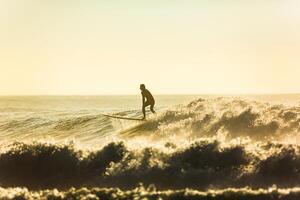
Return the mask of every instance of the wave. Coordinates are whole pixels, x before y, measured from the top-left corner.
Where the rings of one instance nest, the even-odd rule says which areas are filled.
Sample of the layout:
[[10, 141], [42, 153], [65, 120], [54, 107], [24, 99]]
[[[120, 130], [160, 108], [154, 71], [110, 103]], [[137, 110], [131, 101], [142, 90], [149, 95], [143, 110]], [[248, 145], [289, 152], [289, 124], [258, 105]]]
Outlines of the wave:
[[76, 140], [76, 142], [86, 145], [92, 146], [95, 145], [105, 137], [111, 136], [120, 129], [128, 125], [121, 123], [116, 123], [116, 120], [113, 120], [98, 113], [90, 112], [86, 112], [82, 113], [78, 112], [70, 113], [50, 113], [45, 114], [35, 113], [31, 114], [25, 113], [19, 114], [22, 116], [4, 116], [0, 122], [0, 140], [6, 142], [21, 141], [44, 140], [48, 141], [49, 139], [58, 143], [66, 141]]
[[200, 189], [238, 187], [267, 188], [276, 185], [280, 187], [298, 187], [300, 180], [300, 146], [280, 143], [261, 142], [240, 144], [226, 143], [210, 139], [202, 139], [183, 146], [177, 146], [167, 142], [164, 148], [147, 147], [141, 148], [134, 148], [124, 142], [116, 142], [110, 143], [98, 150], [90, 151], [76, 148], [74, 144], [64, 145], [40, 143], [16, 143], [1, 147], [0, 160], [0, 181], [2, 187], [27, 187], [31, 189], [59, 188], [64, 189], [72, 187], [117, 187], [125, 189], [132, 189], [140, 183], [147, 185], [153, 184], [159, 189], [176, 189], [187, 188]]
[[232, 188], [221, 190], [210, 190], [206, 192], [188, 189], [178, 190], [158, 191], [153, 187], [144, 188], [142, 185], [132, 190], [126, 191], [115, 188], [106, 189], [104, 188], [90, 188], [92, 189], [83, 188], [77, 189], [73, 188], [67, 191], [50, 190], [36, 191], [29, 191], [24, 188], [18, 188], [8, 189], [0, 188], [0, 199], [6, 200], [7, 199], [59, 199], [63, 200], [76, 199], [96, 199], [94, 200], [103, 199], [107, 200], [130, 199], [157, 199], [172, 200], [176, 199], [195, 200], [195, 199], [199, 200], [240, 199], [251, 200], [255, 199], [264, 200], [276, 200], [283, 199], [287, 200], [298, 199], [300, 198], [300, 188], [280, 189], [275, 187], [267, 189], [263, 189], [255, 190], [247, 188], [236, 189]]
[[[123, 120], [113, 119], [103, 116], [96, 110], [63, 111], [23, 112], [12, 113], [8, 112], [1, 113], [0, 126], [0, 139], [7, 141], [29, 141], [33, 139], [51, 139], [58, 142], [75, 139], [79, 143], [90, 146], [95, 146], [104, 139], [109, 136], [118, 137], [124, 139], [132, 139], [132, 137], [145, 137], [153, 142], [160, 140], [170, 140], [171, 137], [177, 137], [176, 139], [190, 140], [208, 137], [222, 136], [229, 139], [243, 137], [247, 137], [257, 140], [268, 140], [272, 139], [281, 140], [291, 137], [298, 137], [300, 130], [300, 106], [276, 105], [237, 98], [222, 98], [200, 99], [195, 100], [186, 105], [182, 105], [168, 108], [156, 115], [151, 115], [147, 122], [135, 122]], [[121, 112], [117, 115], [136, 117], [140, 117], [141, 114], [139, 110], [129, 110]]]
[[[24, 187], [37, 190], [58, 188], [64, 190], [73, 187], [79, 188], [84, 187], [105, 187], [120, 188], [124, 190], [131, 190], [141, 183], [145, 185], [154, 185], [159, 190], [171, 189], [177, 195], [176, 190], [184, 188], [199, 190], [252, 187], [252, 189], [267, 188], [275, 185], [281, 188], [291, 188], [300, 186], [300, 147], [297, 143], [300, 130], [300, 106], [276, 105], [235, 98], [196, 99], [186, 105], [181, 105], [169, 108], [156, 115], [152, 115], [146, 122], [136, 123], [107, 118], [94, 111], [79, 111], [36, 113], [32, 114], [24, 113], [6, 116], [0, 119], [1, 139], [6, 138], [12, 139], [0, 145], [0, 187]], [[138, 116], [138, 111], [125, 111], [118, 114], [125, 115]], [[52, 139], [53, 143], [36, 141], [47, 136]], [[75, 141], [68, 143], [62, 142], [67, 138]], [[218, 192], [223, 196], [223, 189]], [[60, 194], [67, 195], [68, 191]], [[16, 140], [21, 142], [11, 142]]]
[[291, 136], [296, 137], [300, 131], [300, 106], [276, 105], [243, 99], [235, 98], [214, 98], [212, 99], [199, 99], [191, 102], [187, 105], [179, 106], [162, 113], [156, 117], [143, 124], [141, 124], [133, 129], [126, 132], [129, 136], [137, 136], [146, 133], [149, 135], [157, 135], [165, 137], [169, 135], [173, 136], [176, 135], [193, 138], [209, 137], [221, 134], [225, 135], [229, 138], [246, 137], [261, 140], [274, 138], [281, 139]]

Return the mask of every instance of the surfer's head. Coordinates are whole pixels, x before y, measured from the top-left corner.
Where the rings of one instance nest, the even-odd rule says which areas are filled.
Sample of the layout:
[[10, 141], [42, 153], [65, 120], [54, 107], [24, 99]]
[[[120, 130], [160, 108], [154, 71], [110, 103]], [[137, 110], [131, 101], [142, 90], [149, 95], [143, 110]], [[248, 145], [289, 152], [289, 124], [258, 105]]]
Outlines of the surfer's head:
[[146, 88], [144, 84], [140, 84], [140, 88], [141, 90], [145, 90]]

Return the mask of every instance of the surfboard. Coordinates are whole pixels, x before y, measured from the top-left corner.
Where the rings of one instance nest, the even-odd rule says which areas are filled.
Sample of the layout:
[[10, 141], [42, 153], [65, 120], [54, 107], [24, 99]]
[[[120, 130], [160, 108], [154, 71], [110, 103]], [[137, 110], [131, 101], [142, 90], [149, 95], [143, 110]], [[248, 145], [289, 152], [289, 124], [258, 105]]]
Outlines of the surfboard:
[[134, 118], [119, 116], [115, 115], [101, 114], [104, 116], [112, 118], [120, 119], [129, 120], [144, 121], [144, 119], [138, 118]]

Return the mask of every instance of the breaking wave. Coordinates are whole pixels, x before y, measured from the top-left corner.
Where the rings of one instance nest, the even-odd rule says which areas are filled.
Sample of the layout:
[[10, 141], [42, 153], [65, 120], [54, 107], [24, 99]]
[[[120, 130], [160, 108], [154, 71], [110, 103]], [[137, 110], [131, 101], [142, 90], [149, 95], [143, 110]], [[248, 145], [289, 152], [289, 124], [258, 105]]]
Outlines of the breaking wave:
[[[171, 107], [160, 112], [155, 116], [151, 115], [147, 122], [136, 122], [109, 118], [94, 110], [64, 111], [54, 111], [52, 110], [36, 112], [5, 112], [1, 113], [0, 124], [0, 141], [31, 141], [33, 137], [36, 140], [52, 140], [56, 142], [63, 142], [67, 140], [73, 140], [84, 145], [97, 147], [99, 143], [110, 138], [132, 139], [134, 137], [146, 137], [147, 140], [156, 141], [161, 139], [166, 140], [173, 138], [177, 140], [186, 139], [192, 140], [204, 137], [212, 137], [221, 136], [229, 139], [243, 137], [247, 137], [257, 140], [268, 140], [273, 139], [280, 140], [297, 137], [300, 129], [300, 106], [276, 105], [238, 98], [224, 98], [220, 98], [202, 99], [198, 99], [189, 103], [190, 104]], [[141, 112], [138, 110], [129, 110], [116, 113], [119, 115], [137, 117], [141, 117]]]
[[[298, 142], [300, 127], [300, 106], [277, 105], [237, 98], [212, 98], [195, 100], [186, 105], [180, 105], [166, 109], [151, 117], [146, 122], [129, 122], [109, 118], [94, 110], [60, 111], [49, 111], [33, 113], [1, 113], [0, 124], [1, 139], [0, 150], [0, 188], [0, 199], [14, 198], [85, 199], [135, 199], [132, 197], [154, 199], [269, 199], [299, 199], [300, 193], [300, 149]], [[140, 111], [119, 111], [118, 115], [140, 117]], [[140, 185], [145, 185], [147, 189]]]
[[300, 130], [300, 107], [298, 106], [276, 105], [236, 98], [214, 98], [212, 99], [200, 99], [193, 101], [187, 105], [183, 106], [179, 106], [175, 108], [167, 110], [155, 118], [139, 126], [132, 130], [127, 131], [128, 136], [136, 136], [140, 135], [144, 132], [148, 132], [148, 136], [158, 135], [163, 137], [176, 135], [195, 139], [203, 137], [214, 137], [221, 134], [221, 135], [226, 136], [230, 139], [240, 137], [247, 137], [260, 140], [267, 139], [285, 139], [291, 136], [293, 137], [297, 137]]
[[147, 185], [153, 184], [160, 189], [174, 189], [189, 188], [200, 189], [238, 187], [250, 186], [254, 188], [266, 188], [276, 185], [280, 187], [298, 187], [300, 180], [300, 146], [296, 145], [277, 143], [259, 143], [230, 144], [211, 139], [202, 139], [180, 147], [170, 143], [166, 143], [164, 148], [147, 147], [143, 148], [133, 148], [122, 142], [113, 142], [98, 150], [86, 151], [76, 149], [73, 144], [65, 145], [60, 145], [40, 143], [16, 143], [2, 148], [0, 156], [0, 181], [2, 187], [12, 187], [23, 186], [33, 189], [56, 188], [85, 187], [117, 187], [125, 189], [132, 189], [140, 183]]
[[253, 200], [273, 200], [288, 199], [295, 200], [300, 198], [300, 188], [283, 189], [279, 189], [275, 187], [267, 189], [263, 189], [255, 190], [247, 188], [235, 189], [231, 188], [223, 190], [211, 190], [204, 192], [196, 190], [186, 189], [178, 190], [158, 191], [153, 187], [144, 188], [142, 185], [134, 189], [128, 191], [115, 188], [108, 189], [102, 188], [93, 188], [89, 189], [85, 188], [77, 189], [73, 188], [67, 191], [61, 192], [57, 190], [29, 191], [24, 188], [20, 188], [8, 189], [0, 188], [0, 199], [6, 200], [9, 199], [55, 199], [66, 200], [75, 199], [108, 200], [131, 199], [141, 199], [145, 200], [152, 199], [157, 199], [172, 200], [176, 199], [193, 200], [230, 200], [234, 199]]

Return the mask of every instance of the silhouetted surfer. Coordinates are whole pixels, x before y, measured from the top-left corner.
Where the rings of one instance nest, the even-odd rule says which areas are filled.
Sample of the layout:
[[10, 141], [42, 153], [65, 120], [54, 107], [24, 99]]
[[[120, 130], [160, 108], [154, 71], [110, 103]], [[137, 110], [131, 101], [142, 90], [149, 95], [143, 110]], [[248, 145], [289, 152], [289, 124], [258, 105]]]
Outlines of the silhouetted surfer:
[[141, 92], [142, 96], [142, 105], [143, 119], [147, 118], [146, 117], [146, 113], [145, 108], [150, 105], [150, 109], [152, 113], [155, 113], [155, 111], [153, 110], [155, 103], [154, 97], [152, 95], [146, 88], [144, 84], [141, 84], [140, 87]]

